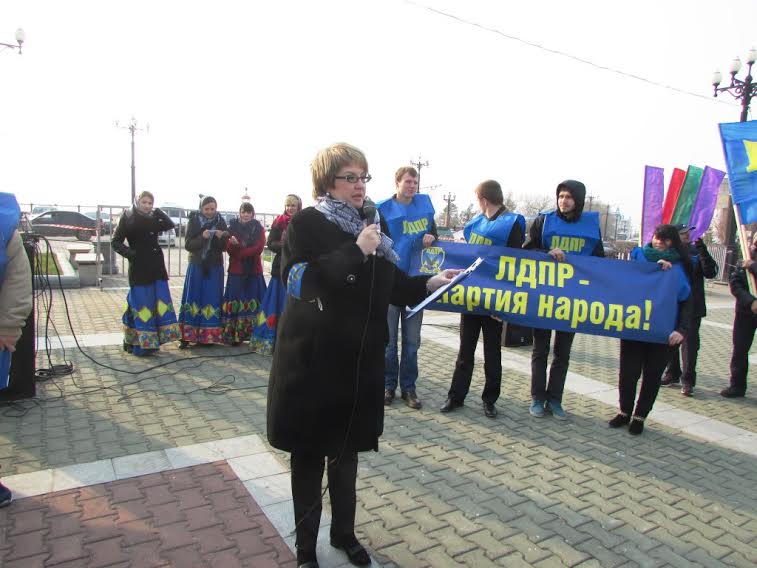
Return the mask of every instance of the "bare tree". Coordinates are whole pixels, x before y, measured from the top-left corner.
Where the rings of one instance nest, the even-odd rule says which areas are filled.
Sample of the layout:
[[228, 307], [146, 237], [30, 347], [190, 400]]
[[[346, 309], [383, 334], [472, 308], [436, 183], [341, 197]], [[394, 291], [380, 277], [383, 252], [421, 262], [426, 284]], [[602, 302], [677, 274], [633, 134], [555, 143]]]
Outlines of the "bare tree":
[[541, 212], [555, 208], [555, 199], [553, 196], [541, 194], [520, 194], [514, 198], [515, 205], [514, 210], [519, 213], [528, 217], [535, 216]]
[[463, 226], [465, 225], [479, 213], [474, 210], [474, 204], [469, 204], [467, 208], [460, 212], [457, 217], [459, 224]]

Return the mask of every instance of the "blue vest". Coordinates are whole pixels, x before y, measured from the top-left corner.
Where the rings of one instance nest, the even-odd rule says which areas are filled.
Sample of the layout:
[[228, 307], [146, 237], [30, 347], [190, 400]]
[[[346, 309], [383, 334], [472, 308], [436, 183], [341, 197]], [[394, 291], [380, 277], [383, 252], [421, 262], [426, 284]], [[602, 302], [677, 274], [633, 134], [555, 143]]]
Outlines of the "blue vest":
[[495, 246], [507, 246], [508, 241], [513, 227], [516, 223], [520, 224], [523, 234], [525, 234], [525, 219], [522, 215], [513, 213], [503, 213], [493, 220], [489, 220], [483, 213], [479, 215], [467, 223], [464, 229], [464, 236], [467, 243]]
[[544, 214], [544, 223], [542, 233], [542, 245], [549, 250], [556, 248], [568, 253], [590, 256], [602, 238], [599, 225], [599, 213], [594, 211], [584, 212], [576, 222], [567, 222], [558, 216], [556, 210]]
[[393, 241], [393, 248], [399, 257], [397, 266], [405, 272], [409, 272], [411, 255], [414, 246], [422, 240], [423, 235], [429, 233], [432, 227], [435, 211], [429, 196], [425, 194], [416, 194], [413, 198], [411, 203], [406, 205], [401, 203], [394, 197], [381, 201], [377, 205], [380, 215], [387, 225], [389, 234]]
[[[13, 194], [5, 193], [0, 193], [0, 288], [3, 283], [8, 262], [7, 249], [9, 243], [18, 225], [20, 217], [20, 208]], [[9, 373], [11, 361], [11, 353], [7, 351], [0, 352], [0, 389], [6, 388], [8, 384]]]
[[[683, 265], [679, 262], [673, 262], [671, 270], [675, 271], [678, 276], [679, 284], [678, 288], [677, 301], [682, 302], [686, 300], [690, 295], [691, 289], [690, 283], [683, 268]], [[641, 247], [635, 247], [631, 252], [630, 256], [631, 260], [638, 262], [651, 262], [645, 256]]]

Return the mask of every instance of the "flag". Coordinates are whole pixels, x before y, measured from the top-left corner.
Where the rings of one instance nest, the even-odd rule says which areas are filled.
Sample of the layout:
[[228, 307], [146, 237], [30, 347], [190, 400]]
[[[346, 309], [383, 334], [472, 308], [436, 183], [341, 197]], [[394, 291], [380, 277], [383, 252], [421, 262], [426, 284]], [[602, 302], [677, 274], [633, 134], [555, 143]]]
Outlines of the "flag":
[[696, 201], [687, 224], [696, 228], [691, 231], [690, 238], [692, 242], [701, 237], [706, 231], [709, 228], [716, 205], [719, 188], [725, 176], [725, 172], [706, 166], [703, 175]]
[[693, 207], [696, 200], [703, 174], [703, 169], [695, 166], [689, 166], [679, 195], [676, 204], [670, 223], [675, 224], [688, 224]]
[[675, 168], [668, 187], [662, 212], [662, 223], [670, 223], [684, 180], [686, 174], [682, 169]]
[[727, 169], [729, 177], [733, 202], [738, 206], [742, 223], [747, 224], [757, 222], [757, 120], [737, 123], [723, 123], [719, 125]]
[[662, 210], [664, 186], [664, 171], [661, 167], [645, 166], [644, 189], [642, 211], [641, 245], [650, 242], [656, 226], [660, 224], [662, 220]]

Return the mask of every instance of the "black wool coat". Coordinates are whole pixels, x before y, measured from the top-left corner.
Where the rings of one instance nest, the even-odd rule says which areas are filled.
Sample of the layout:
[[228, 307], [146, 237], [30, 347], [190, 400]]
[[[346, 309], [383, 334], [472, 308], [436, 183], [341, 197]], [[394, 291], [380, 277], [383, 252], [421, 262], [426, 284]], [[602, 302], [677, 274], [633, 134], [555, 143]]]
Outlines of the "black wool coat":
[[306, 208], [291, 219], [282, 252], [282, 278], [286, 281], [292, 267], [299, 263], [308, 263], [303, 273], [298, 298], [288, 294], [287, 303], [279, 323], [268, 392], [267, 419], [267, 436], [271, 445], [281, 450], [335, 456], [343, 449], [353, 451], [378, 450], [378, 439], [383, 430], [384, 351], [388, 340], [387, 315], [389, 303], [401, 306], [416, 304], [426, 297], [426, 277], [410, 277], [384, 258], [373, 255], [366, 258], [356, 244], [356, 237], [343, 231], [314, 208]]
[[132, 208], [124, 213], [119, 220], [118, 226], [112, 236], [111, 241], [112, 249], [129, 260], [129, 266], [128, 273], [130, 286], [147, 285], [159, 280], [168, 280], [162, 249], [157, 242], [159, 233], [174, 229], [174, 224], [168, 216], [161, 210], [156, 208], [148, 215], [140, 214]]

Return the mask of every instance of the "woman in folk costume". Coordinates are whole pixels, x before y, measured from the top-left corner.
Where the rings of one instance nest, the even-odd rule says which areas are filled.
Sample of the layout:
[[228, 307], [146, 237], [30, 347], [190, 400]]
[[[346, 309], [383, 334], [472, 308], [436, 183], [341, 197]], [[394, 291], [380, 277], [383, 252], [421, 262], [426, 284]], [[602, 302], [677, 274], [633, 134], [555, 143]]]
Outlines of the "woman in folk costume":
[[275, 254], [271, 268], [271, 277], [257, 317], [256, 325], [250, 343], [251, 350], [264, 355], [270, 355], [273, 351], [276, 337], [277, 323], [286, 302], [286, 287], [281, 278], [281, 250], [291, 218], [302, 209], [302, 200], [297, 195], [291, 194], [285, 198], [285, 212], [275, 219], [268, 234], [267, 247]]
[[226, 250], [229, 255], [228, 275], [223, 306], [223, 332], [225, 342], [236, 346], [242, 342], [250, 340], [255, 316], [260, 307], [261, 300], [266, 290], [261, 258], [265, 245], [265, 232], [262, 225], [254, 217], [255, 213], [252, 204], [245, 202], [240, 206], [239, 215], [228, 224], [230, 237], [226, 245]]
[[139, 194], [133, 207], [122, 215], [111, 240], [113, 250], [129, 260], [129, 290], [122, 319], [124, 327], [124, 350], [138, 356], [150, 355], [156, 352], [161, 344], [179, 339], [179, 330], [168, 284], [168, 278], [162, 250], [158, 242], [158, 236], [161, 232], [174, 230], [174, 224], [165, 212], [157, 208], [153, 208], [154, 198], [150, 192], [144, 191]]
[[217, 212], [217, 202], [213, 197], [205, 196], [201, 203], [200, 209], [188, 222], [185, 241], [185, 249], [190, 252], [188, 267], [183, 290], [179, 320], [181, 335], [181, 348], [186, 348], [190, 342], [202, 345], [223, 344], [221, 310], [223, 299], [223, 255], [229, 235], [225, 221]]

